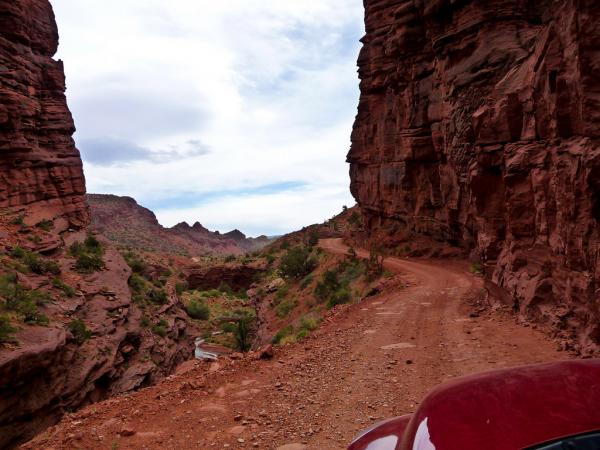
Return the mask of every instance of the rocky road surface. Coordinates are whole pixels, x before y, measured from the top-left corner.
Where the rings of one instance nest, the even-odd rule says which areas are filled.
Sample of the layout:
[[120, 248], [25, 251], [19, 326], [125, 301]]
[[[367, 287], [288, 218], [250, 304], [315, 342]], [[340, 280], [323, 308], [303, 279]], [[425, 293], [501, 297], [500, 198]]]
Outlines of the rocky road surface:
[[[508, 314], [494, 313], [477, 318], [467, 300], [481, 293], [483, 280], [469, 273], [466, 262], [423, 262], [389, 257], [385, 262], [386, 269], [398, 273], [401, 283], [355, 305], [339, 308], [307, 341], [276, 350], [274, 359], [265, 361], [257, 358], [223, 359], [216, 363], [189, 362], [176, 374], [157, 386], [91, 406], [67, 417], [58, 425], [23, 447], [27, 449], [209, 449], [213, 448], [298, 450], [307, 449], [343, 450], [356, 433], [381, 419], [414, 411], [425, 394], [435, 385], [457, 376], [508, 366], [568, 358], [567, 354], [556, 351], [556, 345], [536, 330], [519, 325]], [[320, 245], [327, 251], [342, 254], [348, 250], [340, 240], [323, 240]], [[368, 257], [367, 251], [358, 250], [359, 257]]]

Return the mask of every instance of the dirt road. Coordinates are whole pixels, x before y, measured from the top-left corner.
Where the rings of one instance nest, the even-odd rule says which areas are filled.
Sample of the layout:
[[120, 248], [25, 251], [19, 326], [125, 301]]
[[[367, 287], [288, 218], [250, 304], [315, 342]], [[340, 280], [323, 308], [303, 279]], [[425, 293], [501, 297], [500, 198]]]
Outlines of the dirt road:
[[[379, 419], [412, 412], [426, 393], [435, 385], [457, 376], [501, 367], [566, 358], [567, 354], [555, 351], [555, 345], [535, 330], [517, 325], [510, 317], [496, 314], [483, 317], [471, 317], [465, 299], [481, 290], [481, 279], [470, 274], [464, 262], [427, 262], [390, 258], [385, 261], [386, 268], [398, 273], [407, 287], [398, 286], [350, 307], [333, 318], [305, 342], [280, 349], [272, 361], [221, 361], [207, 370], [207, 365], [201, 365], [149, 389], [92, 406], [69, 417], [25, 448], [80, 449], [181, 449], [248, 448], [275, 449], [285, 444], [300, 444], [285, 449], [343, 449], [356, 433]], [[339, 240], [324, 240], [320, 245], [329, 252], [344, 254], [347, 249]], [[366, 257], [366, 251], [359, 251], [359, 256]]]

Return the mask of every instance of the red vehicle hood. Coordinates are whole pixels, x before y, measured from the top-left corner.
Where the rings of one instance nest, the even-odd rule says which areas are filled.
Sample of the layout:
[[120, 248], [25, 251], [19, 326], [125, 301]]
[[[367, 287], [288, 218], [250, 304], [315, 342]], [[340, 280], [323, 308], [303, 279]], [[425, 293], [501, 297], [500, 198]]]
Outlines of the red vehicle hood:
[[407, 426], [397, 450], [517, 450], [564, 437], [600, 429], [600, 360], [587, 360], [528, 366], [491, 372], [457, 379], [438, 387], [428, 395]]

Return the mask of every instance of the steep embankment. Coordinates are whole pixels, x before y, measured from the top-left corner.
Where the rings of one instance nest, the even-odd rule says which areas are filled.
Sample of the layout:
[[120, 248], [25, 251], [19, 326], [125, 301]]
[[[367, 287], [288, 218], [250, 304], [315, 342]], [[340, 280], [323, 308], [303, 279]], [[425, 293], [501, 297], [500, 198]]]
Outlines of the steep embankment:
[[[55, 449], [114, 447], [132, 449], [172, 448], [180, 450], [229, 446], [233, 448], [277, 448], [281, 445], [295, 443], [298, 449], [343, 449], [357, 432], [371, 426], [376, 420], [413, 412], [424, 395], [435, 385], [456, 376], [520, 364], [554, 360], [564, 356], [537, 331], [519, 326], [506, 316], [480, 317], [467, 302], [481, 290], [482, 280], [469, 273], [465, 262], [437, 263], [388, 258], [384, 267], [397, 273], [403, 282], [351, 306], [342, 306], [326, 319], [324, 325], [301, 343], [279, 347], [273, 360], [260, 360], [250, 357], [241, 360], [225, 358], [210, 366], [198, 363], [155, 387], [95, 405], [67, 418], [60, 424], [24, 447], [30, 449], [51, 447]], [[321, 246], [329, 252], [345, 255], [349, 249], [337, 240], [326, 240]], [[359, 257], [369, 257], [368, 251], [358, 250]]]
[[132, 198], [110, 195], [88, 194], [87, 198], [90, 206], [93, 228], [119, 246], [140, 251], [159, 252], [192, 256], [197, 256], [206, 254], [239, 255], [248, 251], [259, 250], [271, 241], [265, 236], [254, 239], [248, 238], [242, 233], [237, 230], [224, 234], [210, 231], [197, 222], [192, 226], [183, 222], [171, 228], [166, 228], [160, 225], [154, 213], [148, 209], [141, 206]]
[[348, 160], [351, 164], [352, 191], [365, 214], [367, 228], [379, 239], [391, 239], [404, 246], [418, 235], [460, 246], [482, 262], [493, 295], [528, 318], [551, 325], [553, 333], [574, 341], [573, 349], [584, 352], [597, 349], [600, 342], [600, 266], [599, 262], [600, 204], [600, 78], [599, 54], [596, 43], [600, 40], [600, 10], [595, 2], [506, 0], [453, 2], [442, 1], [366, 0], [366, 35], [360, 57], [361, 97]]

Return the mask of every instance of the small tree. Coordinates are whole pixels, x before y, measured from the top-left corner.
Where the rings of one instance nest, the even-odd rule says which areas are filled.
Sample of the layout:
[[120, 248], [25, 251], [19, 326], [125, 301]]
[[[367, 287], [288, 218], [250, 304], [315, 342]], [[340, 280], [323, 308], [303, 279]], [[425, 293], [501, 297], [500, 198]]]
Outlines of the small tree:
[[317, 260], [311, 253], [310, 249], [303, 247], [295, 247], [288, 250], [285, 255], [281, 258], [280, 269], [282, 276], [289, 278], [302, 278], [312, 272], [317, 265]]
[[0, 319], [0, 344], [14, 342], [14, 338], [12, 335], [17, 331], [16, 328], [11, 325], [10, 317], [1, 314]]

